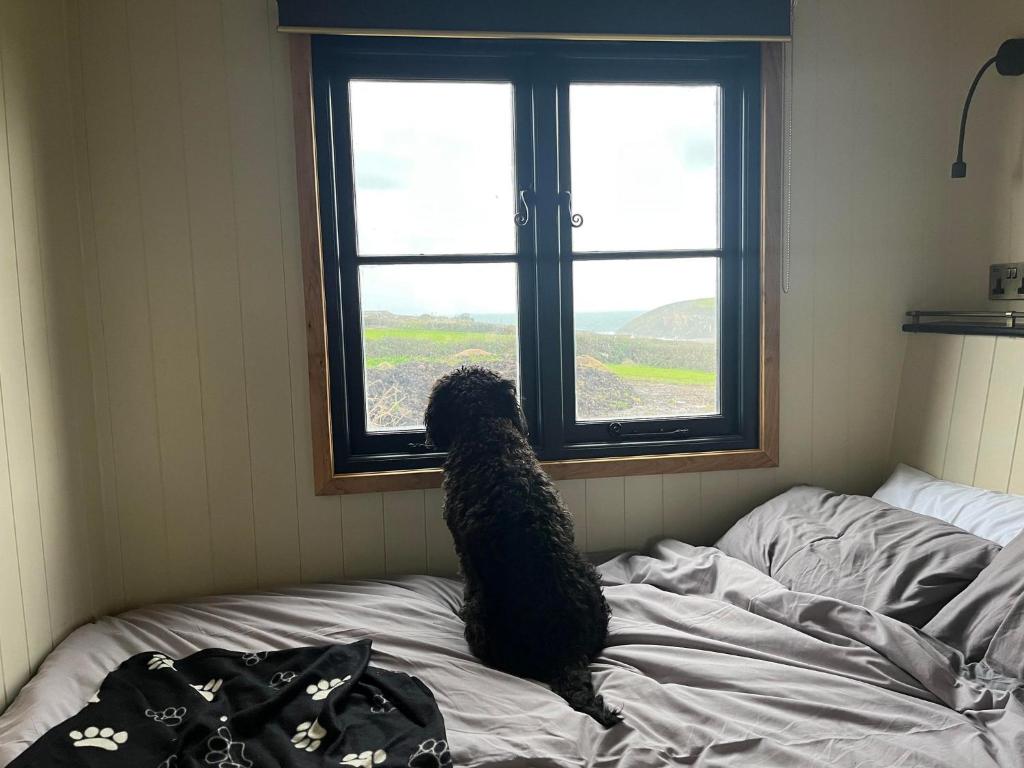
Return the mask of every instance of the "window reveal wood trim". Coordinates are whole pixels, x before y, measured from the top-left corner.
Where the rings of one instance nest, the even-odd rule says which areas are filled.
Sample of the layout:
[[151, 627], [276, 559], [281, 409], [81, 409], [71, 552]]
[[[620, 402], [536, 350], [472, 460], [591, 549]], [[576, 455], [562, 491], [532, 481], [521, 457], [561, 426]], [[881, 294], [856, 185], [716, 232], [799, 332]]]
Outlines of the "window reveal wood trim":
[[[779, 466], [779, 397], [780, 261], [782, 230], [783, 96], [783, 43], [763, 43], [762, 62], [761, 317], [761, 360], [759, 449], [552, 461], [541, 464], [555, 480], [765, 468]], [[314, 482], [317, 495], [326, 495], [439, 488], [443, 472], [437, 468], [339, 474], [335, 473], [332, 447], [323, 266], [312, 101], [310, 35], [293, 34], [290, 39], [298, 201], [306, 315], [308, 365], [310, 381], [310, 420]]]

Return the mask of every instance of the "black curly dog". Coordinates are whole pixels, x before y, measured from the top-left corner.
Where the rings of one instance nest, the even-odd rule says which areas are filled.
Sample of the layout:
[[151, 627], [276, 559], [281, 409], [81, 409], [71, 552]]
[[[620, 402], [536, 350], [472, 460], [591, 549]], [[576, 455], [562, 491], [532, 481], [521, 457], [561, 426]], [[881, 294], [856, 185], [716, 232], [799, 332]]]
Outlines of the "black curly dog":
[[448, 452], [444, 462], [445, 517], [455, 543], [465, 583], [462, 616], [469, 648], [484, 663], [512, 674], [546, 682], [573, 707], [608, 727], [621, 721], [619, 714], [609, 709], [594, 691], [588, 666], [605, 645], [610, 614], [595, 570], [575, 548], [572, 520], [549, 477], [542, 470], [527, 439], [527, 424], [517, 401], [514, 383], [487, 369], [467, 365], [443, 377], [434, 385], [424, 419], [431, 444]]

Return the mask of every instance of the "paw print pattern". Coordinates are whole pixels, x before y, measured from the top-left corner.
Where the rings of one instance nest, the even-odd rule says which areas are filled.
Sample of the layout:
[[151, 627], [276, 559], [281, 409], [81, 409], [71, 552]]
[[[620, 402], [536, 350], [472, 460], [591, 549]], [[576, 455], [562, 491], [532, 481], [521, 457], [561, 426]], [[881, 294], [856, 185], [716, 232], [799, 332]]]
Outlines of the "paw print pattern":
[[371, 714], [384, 714], [392, 712], [397, 708], [381, 694], [378, 693], [373, 695], [370, 705], [370, 710]]
[[291, 683], [296, 677], [296, 673], [289, 671], [279, 671], [273, 675], [269, 683], [270, 687], [275, 689], [279, 689]]
[[205, 763], [216, 768], [253, 768], [253, 762], [245, 756], [245, 743], [234, 740], [230, 731], [226, 726], [222, 726], [217, 729], [216, 734], [207, 739], [207, 747], [208, 751], [204, 759]]
[[195, 684], [191, 684], [191, 687], [197, 691], [207, 702], [212, 702], [216, 694], [222, 686], [223, 679], [212, 679], [203, 685]]
[[162, 653], [154, 653], [147, 665], [149, 670], [154, 671], [156, 670], [167, 669], [175, 670], [174, 661]]
[[350, 674], [341, 679], [335, 678], [329, 680], [321, 680], [320, 683], [307, 685], [306, 692], [315, 701], [319, 701], [327, 698], [334, 689], [342, 685], [352, 678]]
[[241, 657], [246, 666], [255, 666], [262, 662], [267, 656], [269, 652], [263, 651], [261, 652], [254, 652], [244, 653]]
[[184, 707], [169, 707], [163, 710], [157, 711], [150, 709], [145, 710], [145, 715], [157, 722], [172, 727], [176, 727], [182, 723], [188, 709]]
[[409, 768], [450, 768], [452, 764], [449, 748], [446, 741], [442, 739], [428, 739], [419, 745], [416, 752], [412, 755], [408, 763]]
[[72, 730], [69, 734], [69, 738], [73, 741], [73, 745], [78, 748], [90, 747], [102, 749], [108, 751], [115, 751], [128, 740], [128, 735], [126, 731], [116, 731], [111, 727], [103, 727], [89, 726], [84, 731]]
[[308, 752], [314, 752], [320, 747], [322, 739], [326, 736], [326, 731], [315, 718], [313, 721], [306, 721], [299, 724], [296, 729], [296, 732], [291, 741], [296, 748]]
[[175, 753], [169, 756], [158, 765], [157, 768], [177, 768], [178, 764], [178, 757]]
[[341, 765], [356, 768], [372, 768], [384, 762], [387, 758], [387, 753], [382, 749], [378, 749], [374, 751], [367, 750], [357, 754], [353, 753], [346, 754], [341, 760]]

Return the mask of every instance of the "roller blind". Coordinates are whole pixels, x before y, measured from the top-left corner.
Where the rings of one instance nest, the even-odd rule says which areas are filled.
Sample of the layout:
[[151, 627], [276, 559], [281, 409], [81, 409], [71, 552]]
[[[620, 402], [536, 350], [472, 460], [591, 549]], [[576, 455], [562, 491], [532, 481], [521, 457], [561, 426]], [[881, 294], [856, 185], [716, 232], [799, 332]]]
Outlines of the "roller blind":
[[791, 0], [279, 0], [279, 28], [283, 31], [332, 34], [426, 37], [629, 40], [788, 40], [791, 27]]

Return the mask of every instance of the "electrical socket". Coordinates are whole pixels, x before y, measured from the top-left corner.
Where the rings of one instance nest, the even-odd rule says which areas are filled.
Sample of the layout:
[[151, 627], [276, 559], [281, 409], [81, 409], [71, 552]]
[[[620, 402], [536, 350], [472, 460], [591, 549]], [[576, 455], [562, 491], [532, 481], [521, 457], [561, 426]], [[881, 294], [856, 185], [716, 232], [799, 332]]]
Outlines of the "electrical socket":
[[1024, 262], [996, 264], [990, 265], [989, 286], [989, 300], [1024, 300]]

